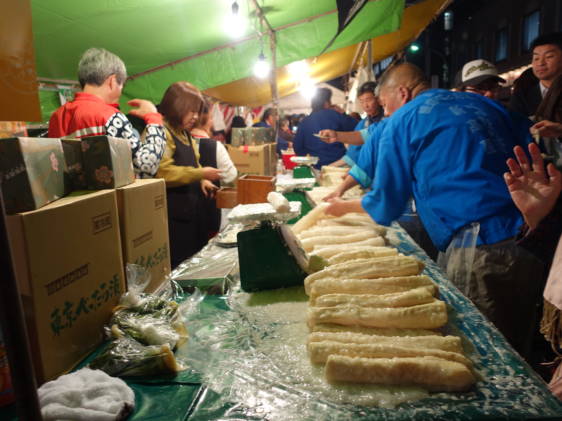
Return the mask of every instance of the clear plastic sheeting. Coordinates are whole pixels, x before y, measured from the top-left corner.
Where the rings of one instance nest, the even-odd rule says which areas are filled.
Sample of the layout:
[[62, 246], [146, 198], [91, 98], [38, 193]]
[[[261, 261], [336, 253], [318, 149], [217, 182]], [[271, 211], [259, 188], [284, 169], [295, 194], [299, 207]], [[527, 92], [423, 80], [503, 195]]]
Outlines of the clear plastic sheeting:
[[222, 247], [235, 247], [237, 244], [237, 234], [243, 230], [248, 229], [245, 225], [241, 224], [227, 224], [224, 228], [213, 240], [214, 243]]
[[171, 280], [183, 287], [195, 287], [202, 289], [220, 284], [223, 294], [238, 278], [238, 251], [236, 247], [230, 248], [224, 248], [210, 242], [199, 252], [176, 267], [172, 272], [170, 276]]
[[295, 163], [299, 165], [309, 165], [309, 166], [318, 164], [319, 158], [320, 157], [314, 156], [293, 156], [289, 158], [291, 162]]
[[[451, 241], [445, 252], [439, 252], [437, 263], [447, 275], [449, 279], [454, 280], [456, 286], [467, 296], [470, 290], [469, 283], [472, 270], [480, 226], [479, 222], [474, 222], [458, 232]], [[457, 255], [455, 259], [450, 258], [453, 253]]]
[[259, 221], [272, 221], [285, 222], [300, 215], [302, 203], [297, 201], [293, 201], [288, 203], [290, 204], [290, 212], [278, 213], [270, 203], [244, 204], [238, 205], [232, 209], [228, 217], [230, 223], [245, 223]]
[[128, 337], [122, 337], [113, 341], [90, 363], [89, 367], [93, 369], [100, 369], [112, 376], [124, 377], [145, 376], [156, 376], [168, 374], [174, 374], [183, 369], [177, 362], [171, 349], [168, 344], [146, 346]]
[[325, 381], [322, 367], [313, 366], [309, 361], [306, 349], [307, 334], [306, 317], [307, 299], [301, 287], [249, 294], [236, 291], [227, 298], [230, 310], [206, 309], [194, 314], [188, 322], [190, 329], [190, 346], [183, 350], [185, 359], [192, 368], [200, 372], [207, 389], [200, 397], [189, 420], [219, 419], [224, 420], [259, 419], [276, 420], [330, 420], [367, 418], [381, 420], [402, 420], [545, 419], [561, 419], [562, 406], [548, 391], [545, 384], [517, 355], [498, 332], [455, 287], [446, 280], [438, 267], [412, 241], [402, 229], [395, 225], [388, 235], [392, 242], [405, 254], [413, 255], [425, 263], [425, 272], [439, 284], [441, 297], [452, 307], [444, 333], [461, 336], [467, 356], [473, 361], [476, 372], [480, 379], [472, 391], [465, 393], [446, 393], [430, 394], [419, 388], [384, 387], [372, 385], [332, 386]]
[[316, 183], [316, 178], [302, 178], [282, 177], [282, 178], [278, 176], [276, 182], [276, 190], [283, 193], [291, 192], [298, 189], [306, 189], [314, 187]]
[[142, 292], [151, 279], [146, 274], [146, 269], [137, 265], [127, 265], [129, 289], [121, 298], [119, 304], [113, 311], [113, 315], [105, 328], [107, 336], [112, 340], [104, 348], [90, 363], [91, 368], [100, 369], [113, 376], [129, 377], [174, 374], [185, 369], [184, 365], [174, 357], [173, 350], [185, 343], [188, 335], [185, 322], [199, 305], [204, 297], [198, 291], [180, 303], [154, 294], [146, 294]]

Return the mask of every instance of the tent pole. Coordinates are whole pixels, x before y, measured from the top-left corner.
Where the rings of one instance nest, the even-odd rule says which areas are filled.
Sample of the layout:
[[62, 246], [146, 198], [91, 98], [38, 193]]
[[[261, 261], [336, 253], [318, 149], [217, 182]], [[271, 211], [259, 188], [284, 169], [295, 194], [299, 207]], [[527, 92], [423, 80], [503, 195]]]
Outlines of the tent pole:
[[368, 72], [368, 76], [369, 80], [374, 80], [373, 65], [373, 54], [372, 43], [373, 43], [372, 39], [367, 41], [368, 51], [368, 67], [369, 71]]
[[[277, 77], [276, 46], [276, 34], [274, 29], [268, 21], [262, 9], [258, 3], [258, 0], [251, 0], [256, 10], [256, 12], [262, 24], [268, 28], [268, 34], [270, 38], [270, 43], [271, 61], [272, 67], [269, 78], [273, 109], [279, 116], [278, 105], [279, 100], [278, 96]], [[278, 132], [280, 124], [278, 122], [275, 127], [275, 139], [277, 139]]]
[[356, 52], [352, 61], [349, 69], [348, 74], [351, 74], [359, 58], [363, 55], [363, 51], [366, 44], [366, 41], [364, 41], [358, 44]]
[[272, 69], [270, 75], [270, 86], [272, 98], [272, 104], [277, 111], [279, 99], [278, 97], [277, 76], [276, 48], [276, 34], [272, 31], [270, 34], [270, 45], [271, 55]]

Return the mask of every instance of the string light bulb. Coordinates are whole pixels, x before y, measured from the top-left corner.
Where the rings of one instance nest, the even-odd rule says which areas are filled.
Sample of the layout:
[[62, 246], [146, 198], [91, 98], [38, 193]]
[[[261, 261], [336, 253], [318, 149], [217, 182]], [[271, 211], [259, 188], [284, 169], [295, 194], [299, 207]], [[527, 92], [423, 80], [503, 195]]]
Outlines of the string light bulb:
[[312, 79], [307, 77], [308, 78], [303, 78], [300, 82], [299, 87], [299, 91], [301, 95], [305, 98], [309, 100], [311, 100], [314, 95], [315, 95], [317, 88], [315, 83]]
[[310, 71], [309, 66], [306, 60], [299, 60], [301, 61], [296, 61], [289, 64], [288, 67], [289, 72], [294, 79], [299, 80], [303, 79], [307, 77]]
[[255, 76], [261, 79], [265, 78], [269, 75], [270, 71], [270, 65], [262, 51], [259, 55], [257, 61], [254, 66], [253, 71]]
[[223, 26], [226, 33], [233, 38], [240, 38], [245, 32], [247, 24], [245, 19], [241, 16], [239, 5], [236, 0], [231, 4], [231, 11], [227, 15], [224, 20]]

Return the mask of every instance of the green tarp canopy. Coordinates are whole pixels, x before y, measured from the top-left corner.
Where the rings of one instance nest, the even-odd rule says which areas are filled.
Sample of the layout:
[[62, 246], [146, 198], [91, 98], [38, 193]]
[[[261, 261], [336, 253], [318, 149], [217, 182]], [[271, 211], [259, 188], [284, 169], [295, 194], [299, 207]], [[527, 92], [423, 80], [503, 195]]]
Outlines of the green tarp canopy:
[[[103, 47], [120, 56], [126, 64], [130, 79], [124, 88], [122, 103], [137, 97], [149, 99], [157, 104], [168, 85], [179, 80], [187, 80], [204, 90], [251, 76], [253, 66], [262, 48], [267, 58], [271, 57], [267, 27], [263, 27], [256, 15], [256, 8], [252, 0], [238, 0], [241, 15], [246, 18], [247, 26], [241, 38], [234, 40], [228, 34], [229, 24], [225, 23], [231, 12], [232, 0], [109, 0], [87, 1], [53, 0], [31, 0], [37, 73], [40, 81], [48, 82], [75, 81], [78, 60], [83, 51], [91, 47]], [[276, 34], [276, 58], [278, 67], [306, 58], [317, 56], [336, 33], [338, 22], [335, 0], [257, 0], [259, 5]], [[332, 51], [397, 30], [400, 26], [405, 0], [370, 0], [352, 22], [338, 37], [328, 51]], [[42, 94], [43, 115], [54, 105], [52, 97]]]

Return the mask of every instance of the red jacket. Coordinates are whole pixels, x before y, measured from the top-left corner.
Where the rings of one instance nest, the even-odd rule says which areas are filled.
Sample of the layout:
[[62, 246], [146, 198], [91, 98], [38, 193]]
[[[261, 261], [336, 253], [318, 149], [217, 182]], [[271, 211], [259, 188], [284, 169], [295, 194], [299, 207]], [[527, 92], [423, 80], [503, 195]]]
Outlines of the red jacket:
[[141, 177], [151, 177], [155, 175], [165, 147], [165, 136], [162, 124], [162, 116], [158, 113], [150, 113], [143, 116], [147, 125], [145, 131], [146, 135], [144, 142], [141, 142], [138, 134], [133, 128], [126, 116], [119, 111], [116, 104], [108, 104], [96, 95], [81, 92], [76, 94], [74, 100], [65, 104], [54, 112], [50, 119], [48, 136], [56, 138], [63, 137], [81, 138], [86, 136], [105, 135], [127, 139], [131, 144], [133, 164], [137, 173]]

